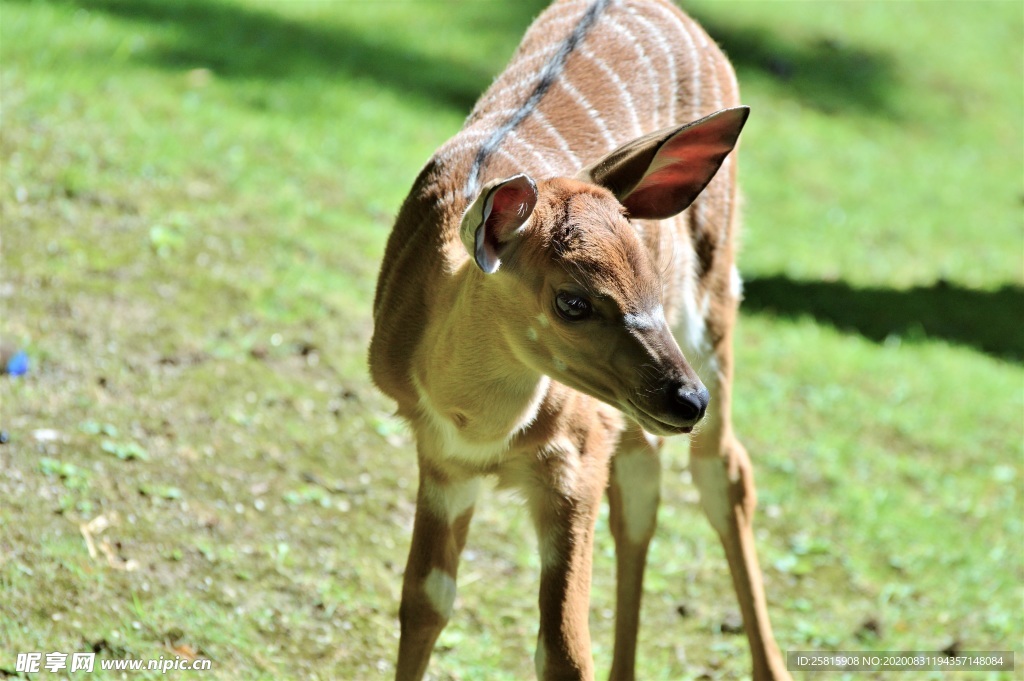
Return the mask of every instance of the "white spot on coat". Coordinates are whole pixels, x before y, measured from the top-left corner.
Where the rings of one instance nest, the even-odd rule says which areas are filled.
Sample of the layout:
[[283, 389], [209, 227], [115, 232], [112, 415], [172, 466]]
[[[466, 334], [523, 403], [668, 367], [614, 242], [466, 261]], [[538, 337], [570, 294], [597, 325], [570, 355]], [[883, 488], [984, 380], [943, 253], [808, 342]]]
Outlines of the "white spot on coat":
[[733, 264], [730, 269], [730, 292], [734, 299], [738, 299], [742, 296], [743, 288], [743, 284], [741, 276], [735, 264]]
[[543, 640], [538, 637], [537, 646], [535, 654], [535, 667], [537, 678], [540, 679], [545, 678], [546, 659], [547, 657], [545, 646]]
[[613, 479], [621, 494], [623, 519], [626, 538], [632, 542], [639, 542], [648, 540], [654, 531], [660, 495], [660, 464], [656, 454], [646, 451], [627, 451], [616, 454], [613, 464]]
[[428, 504], [446, 523], [452, 523], [475, 504], [480, 488], [480, 478], [472, 478], [464, 481], [451, 482], [443, 485], [434, 484], [431, 480], [424, 480], [424, 493]]
[[623, 318], [624, 324], [629, 328], [642, 331], [647, 331], [661, 329], [666, 323], [663, 305], [659, 304], [651, 310], [625, 314]]
[[729, 493], [730, 481], [725, 462], [717, 456], [705, 457], [691, 456], [690, 467], [694, 481], [698, 485], [702, 507], [712, 527], [720, 533], [729, 531], [732, 510]]
[[[699, 354], [704, 354], [707, 348], [705, 320], [694, 297], [695, 292], [692, 283], [684, 289], [681, 301], [681, 310], [680, 329], [682, 333], [680, 339], [684, 346], [684, 354], [692, 353]], [[688, 280], [693, 279], [688, 276]]]
[[423, 589], [429, 602], [436, 612], [446, 619], [451, 617], [456, 593], [456, 584], [453, 578], [444, 570], [437, 568], [433, 568], [423, 583]]

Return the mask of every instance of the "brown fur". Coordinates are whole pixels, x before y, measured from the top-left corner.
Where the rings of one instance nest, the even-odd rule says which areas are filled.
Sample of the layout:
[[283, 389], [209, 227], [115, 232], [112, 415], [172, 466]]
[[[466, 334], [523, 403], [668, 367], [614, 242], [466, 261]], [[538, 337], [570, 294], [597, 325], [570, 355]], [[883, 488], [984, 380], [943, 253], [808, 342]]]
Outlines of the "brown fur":
[[[730, 419], [731, 336], [738, 300], [731, 284], [736, 224], [736, 163], [730, 156], [690, 208], [672, 220], [632, 220], [619, 200], [629, 192], [573, 178], [621, 144], [667, 126], [676, 126], [738, 104], [738, 89], [728, 60], [694, 22], [665, 0], [613, 0], [585, 32], [579, 29], [590, 2], [561, 0], [541, 15], [529, 30], [507, 69], [481, 98], [458, 135], [441, 147], [420, 173], [398, 215], [384, 255], [374, 305], [375, 328], [370, 350], [370, 372], [380, 389], [395, 400], [416, 434], [420, 471], [416, 517], [400, 612], [402, 630], [397, 679], [421, 679], [453, 598], [459, 555], [465, 543], [479, 476], [489, 474], [523, 493], [537, 528], [542, 556], [537, 674], [545, 678], [593, 678], [587, 616], [594, 521], [615, 450], [623, 457], [612, 469], [611, 523], [618, 554], [618, 606], [613, 679], [632, 679], [644, 561], [654, 525], [657, 491], [638, 498], [629, 481], [629, 466], [646, 465], [656, 480], [660, 440], [648, 436], [688, 432], [699, 417], [681, 412], [680, 395], [696, 395], [704, 386], [682, 352], [710, 367], [704, 379], [712, 397], [706, 424], [693, 441], [694, 476], [705, 508], [726, 549], [745, 620], [757, 679], [788, 678], [768, 623], [750, 527], [755, 495], [748, 458], [732, 431]], [[536, 204], [519, 229], [501, 235], [499, 271], [485, 275], [464, 243], [486, 213], [481, 200], [504, 186], [496, 181], [523, 173], [536, 179]], [[582, 325], [559, 319], [557, 298], [576, 291], [592, 302], [595, 317]], [[544, 87], [541, 66], [558, 61], [557, 45], [567, 45], [561, 72]], [[627, 155], [627, 180], [633, 185], [649, 163]], [[511, 126], [510, 111], [524, 114]]]

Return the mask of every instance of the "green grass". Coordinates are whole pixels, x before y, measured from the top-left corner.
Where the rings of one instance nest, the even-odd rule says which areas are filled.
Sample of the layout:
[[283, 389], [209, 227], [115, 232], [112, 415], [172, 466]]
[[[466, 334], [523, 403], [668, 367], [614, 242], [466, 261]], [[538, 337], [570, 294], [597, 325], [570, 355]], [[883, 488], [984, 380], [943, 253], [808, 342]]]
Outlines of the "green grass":
[[[204, 678], [381, 678], [390, 675], [397, 642], [397, 605], [417, 483], [412, 442], [368, 379], [364, 361], [376, 269], [393, 216], [421, 164], [458, 127], [475, 98], [501, 69], [540, 3], [344, 3], [202, 0], [1, 0], [0, 5], [0, 214], [3, 242], [0, 335], [32, 356], [28, 377], [0, 377], [0, 424], [11, 436], [0, 455], [0, 670], [14, 671], [14, 652], [98, 651], [101, 658], [154, 658], [193, 651], [214, 660]], [[737, 424], [757, 467], [761, 503], [756, 530], [776, 632], [783, 649], [934, 650], [956, 643], [962, 650], [1024, 650], [1024, 443], [1024, 132], [1024, 10], [1018, 2], [704, 2], [686, 4], [733, 58], [752, 117], [743, 140], [746, 305], [738, 336]], [[682, 441], [666, 457], [664, 503], [646, 587], [640, 669], [644, 679], [743, 678], [748, 675], [745, 639], [720, 629], [737, 611], [721, 549], [696, 506]], [[432, 679], [531, 678], [538, 563], [529, 520], [512, 498], [498, 494], [481, 503], [462, 568], [456, 614], [431, 662]], [[598, 670], [610, 665], [613, 562], [606, 520], [601, 518], [591, 621]], [[80, 526], [101, 516], [114, 523], [95, 537], [92, 557]]]

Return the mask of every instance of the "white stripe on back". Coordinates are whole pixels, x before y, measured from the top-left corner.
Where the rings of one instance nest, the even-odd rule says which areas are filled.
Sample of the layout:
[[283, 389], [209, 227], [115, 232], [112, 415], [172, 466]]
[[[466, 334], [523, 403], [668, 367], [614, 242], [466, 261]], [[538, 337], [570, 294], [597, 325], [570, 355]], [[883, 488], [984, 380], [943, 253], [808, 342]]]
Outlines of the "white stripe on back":
[[583, 49], [580, 53], [583, 57], [590, 59], [607, 78], [616, 86], [623, 101], [624, 108], [628, 111], [632, 122], [633, 134], [639, 136], [644, 132], [637, 115], [633, 99], [628, 90], [625, 84], [614, 70], [608, 66], [607, 62], [597, 56], [590, 49]]
[[[666, 25], [670, 24], [675, 26], [685, 39], [688, 49], [689, 63], [683, 66], [683, 71], [688, 66], [691, 73], [690, 93], [692, 111], [697, 112], [701, 110], [702, 93], [701, 88], [701, 67], [702, 59], [692, 35], [680, 14], [658, 4], [652, 6], [669, 20]], [[672, 121], [682, 123], [687, 121]], [[672, 80], [674, 86], [676, 81]]]
[[[652, 66], [651, 61], [639, 41], [623, 26], [618, 22], [609, 22], [607, 25], [620, 34], [633, 46], [637, 53], [638, 57], [637, 61], [645, 67], [650, 82], [653, 90], [652, 97], [654, 101], [660, 100], [660, 90], [657, 73]], [[662, 127], [657, 114], [657, 107], [652, 108], [652, 115], [654, 119], [652, 122], [654, 128]]]
[[600, 133], [603, 137], [609, 149], [616, 146], [616, 140], [607, 126], [599, 112], [596, 111], [584, 94], [578, 91], [571, 83], [568, 78], [564, 78], [558, 82], [562, 87], [588, 114]]
[[573, 151], [568, 143], [555, 126], [551, 124], [542, 110], [538, 109], [533, 114], [532, 121], [538, 124], [543, 130], [551, 135], [560, 149], [566, 154], [572, 163], [574, 169], [582, 168], [583, 164], [579, 158]]
[[[654, 25], [635, 8], [631, 6], [628, 10], [631, 17], [643, 26], [646, 34], [657, 43], [660, 52], [664, 55], [667, 72], [668, 83], [674, 87], [677, 81], [675, 57], [672, 47], [665, 38], [660, 27]], [[675, 112], [676, 99], [674, 95], [667, 97], [668, 111], [667, 117], [670, 125], [676, 123]]]

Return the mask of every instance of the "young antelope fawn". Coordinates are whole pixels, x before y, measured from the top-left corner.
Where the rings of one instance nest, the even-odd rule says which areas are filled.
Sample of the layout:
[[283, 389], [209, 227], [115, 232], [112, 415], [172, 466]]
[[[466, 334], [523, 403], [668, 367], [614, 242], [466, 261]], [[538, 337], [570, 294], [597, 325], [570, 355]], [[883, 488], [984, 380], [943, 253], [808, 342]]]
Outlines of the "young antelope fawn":
[[534, 22], [508, 68], [481, 98], [460, 132], [437, 151], [418, 176], [390, 235], [377, 287], [370, 364], [375, 383], [395, 401], [415, 433], [420, 474], [413, 534], [402, 590], [397, 679], [422, 679], [436, 640], [452, 612], [458, 568], [482, 476], [491, 475], [523, 495], [536, 527], [541, 555], [540, 624], [535, 659], [538, 678], [593, 679], [588, 613], [593, 532], [603, 491], [609, 489], [611, 526], [617, 549], [617, 611], [612, 680], [633, 679], [643, 572], [659, 501], [662, 437], [691, 432], [690, 467], [704, 510], [725, 548], [752, 653], [755, 679], [788, 679], [769, 621], [751, 526], [756, 496], [750, 462], [731, 425], [732, 332], [741, 285], [734, 264], [737, 215], [735, 144], [747, 117], [730, 64], [700, 27], [665, 0], [559, 0]]

